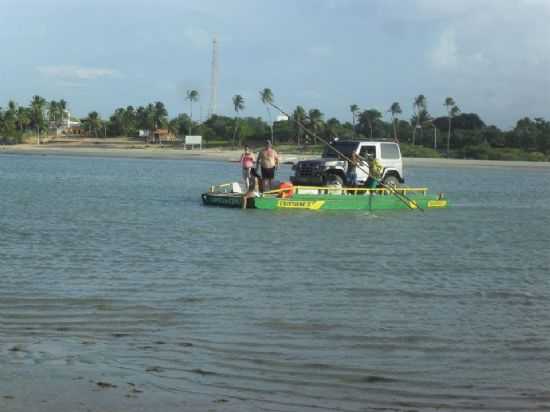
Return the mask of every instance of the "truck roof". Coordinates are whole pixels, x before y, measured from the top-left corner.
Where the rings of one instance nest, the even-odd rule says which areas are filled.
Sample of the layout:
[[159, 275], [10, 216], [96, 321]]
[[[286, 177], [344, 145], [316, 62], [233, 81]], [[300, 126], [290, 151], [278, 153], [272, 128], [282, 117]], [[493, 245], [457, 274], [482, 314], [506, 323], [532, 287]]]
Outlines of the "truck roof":
[[394, 139], [387, 139], [367, 140], [362, 140], [342, 139], [338, 139], [338, 140], [331, 142], [334, 143], [374, 143], [372, 144], [381, 143], [391, 143], [398, 144], [398, 142], [395, 142]]

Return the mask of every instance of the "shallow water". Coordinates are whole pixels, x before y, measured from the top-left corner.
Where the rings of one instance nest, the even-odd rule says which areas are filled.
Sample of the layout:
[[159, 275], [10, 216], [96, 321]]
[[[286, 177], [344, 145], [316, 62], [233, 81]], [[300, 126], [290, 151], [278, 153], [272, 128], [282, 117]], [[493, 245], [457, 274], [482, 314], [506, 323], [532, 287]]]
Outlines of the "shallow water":
[[453, 206], [446, 210], [366, 213], [352, 212], [245, 211], [201, 206], [200, 195], [209, 185], [239, 177], [238, 164], [220, 162], [13, 155], [0, 158], [0, 367], [61, 365], [95, 367], [115, 373], [142, 375], [142, 384], [172, 395], [195, 392], [254, 402], [265, 410], [333, 409], [351, 411], [384, 408], [395, 410], [522, 410], [550, 408], [550, 252], [550, 169], [409, 167], [407, 184], [444, 192]]

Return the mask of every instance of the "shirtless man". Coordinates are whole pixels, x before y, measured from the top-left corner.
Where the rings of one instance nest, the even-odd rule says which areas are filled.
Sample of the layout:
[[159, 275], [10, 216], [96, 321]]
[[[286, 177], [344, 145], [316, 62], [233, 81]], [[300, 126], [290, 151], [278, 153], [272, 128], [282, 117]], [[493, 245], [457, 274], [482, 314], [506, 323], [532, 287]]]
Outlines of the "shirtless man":
[[266, 146], [259, 154], [257, 160], [257, 164], [259, 164], [261, 168], [261, 172], [263, 187], [263, 191], [268, 191], [272, 189], [272, 182], [275, 176], [275, 171], [279, 165], [279, 155], [272, 147], [271, 139], [266, 141]]

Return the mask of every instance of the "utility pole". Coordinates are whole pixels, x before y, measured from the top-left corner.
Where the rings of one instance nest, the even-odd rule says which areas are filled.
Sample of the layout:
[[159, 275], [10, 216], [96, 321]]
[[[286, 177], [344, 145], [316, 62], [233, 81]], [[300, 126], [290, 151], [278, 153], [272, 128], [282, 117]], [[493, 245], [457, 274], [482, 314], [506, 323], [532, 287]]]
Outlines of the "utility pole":
[[213, 46], [212, 59], [211, 70], [210, 93], [210, 99], [208, 111], [208, 118], [215, 114], [217, 110], [217, 100], [218, 78], [218, 74], [219, 70], [218, 63], [218, 50], [217, 37], [215, 36], [213, 40]]

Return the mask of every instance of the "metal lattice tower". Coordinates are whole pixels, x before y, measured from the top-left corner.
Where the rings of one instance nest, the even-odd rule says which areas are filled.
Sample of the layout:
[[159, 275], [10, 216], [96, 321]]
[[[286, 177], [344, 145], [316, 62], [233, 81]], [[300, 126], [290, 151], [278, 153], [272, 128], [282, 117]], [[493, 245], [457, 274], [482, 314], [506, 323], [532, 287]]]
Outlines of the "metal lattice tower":
[[213, 42], [212, 63], [211, 70], [210, 93], [210, 100], [208, 112], [208, 118], [215, 114], [217, 110], [217, 100], [218, 78], [218, 73], [219, 69], [218, 64], [218, 50], [217, 39], [218, 38], [214, 37]]

